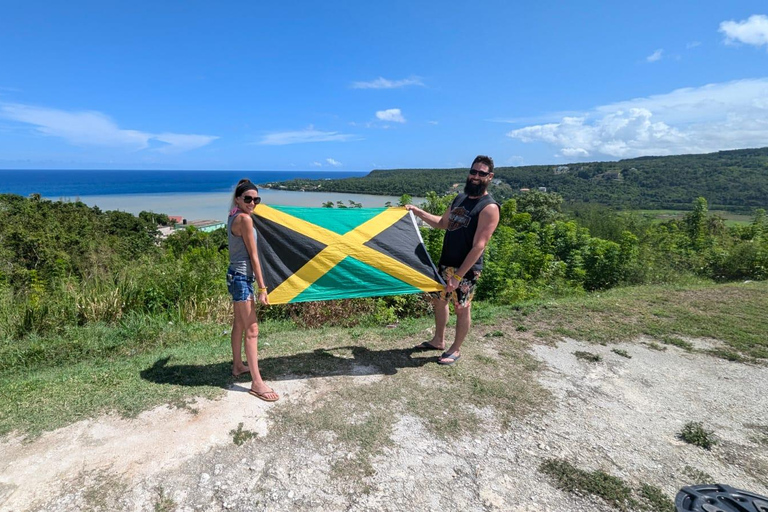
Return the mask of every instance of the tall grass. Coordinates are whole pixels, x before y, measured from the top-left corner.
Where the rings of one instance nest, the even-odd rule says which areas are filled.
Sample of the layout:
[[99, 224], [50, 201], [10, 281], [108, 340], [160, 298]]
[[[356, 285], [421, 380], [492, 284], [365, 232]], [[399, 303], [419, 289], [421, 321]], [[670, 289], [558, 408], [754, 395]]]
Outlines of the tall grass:
[[230, 316], [230, 306], [224, 279], [227, 263], [225, 254], [214, 250], [196, 250], [179, 258], [168, 256], [159, 261], [147, 257], [124, 265], [111, 271], [100, 270], [83, 279], [69, 278], [43, 280], [35, 276], [29, 287], [14, 293], [10, 287], [0, 287], [0, 333], [2, 337], [19, 339], [32, 334], [43, 335], [60, 332], [67, 327], [101, 322], [112, 324], [131, 314], [145, 314], [172, 321], [223, 321]]

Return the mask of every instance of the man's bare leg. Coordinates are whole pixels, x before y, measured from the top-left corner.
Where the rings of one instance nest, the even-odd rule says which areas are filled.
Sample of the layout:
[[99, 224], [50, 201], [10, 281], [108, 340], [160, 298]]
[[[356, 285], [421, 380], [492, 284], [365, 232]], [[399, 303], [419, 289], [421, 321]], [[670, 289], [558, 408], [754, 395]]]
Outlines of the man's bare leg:
[[435, 317], [435, 333], [432, 339], [428, 343], [434, 347], [441, 350], [445, 349], [445, 332], [449, 315], [449, 305], [447, 300], [432, 299], [432, 303]]
[[[457, 318], [456, 325], [456, 330], [454, 342], [446, 352], [448, 355], [460, 354], [460, 349], [469, 331], [471, 324], [471, 303], [464, 306], [455, 305], [455, 310]], [[441, 358], [440, 361], [447, 360], [447, 358]]]

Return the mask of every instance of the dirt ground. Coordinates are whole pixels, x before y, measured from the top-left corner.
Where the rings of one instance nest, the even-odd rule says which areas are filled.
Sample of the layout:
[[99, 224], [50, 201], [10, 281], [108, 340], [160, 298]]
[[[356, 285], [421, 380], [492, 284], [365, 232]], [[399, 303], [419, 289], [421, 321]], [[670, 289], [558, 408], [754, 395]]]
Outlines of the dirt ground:
[[[337, 475], [340, 467], [355, 457], [330, 436], [323, 445], [287, 435], [270, 435], [269, 409], [276, 406], [255, 399], [246, 393], [249, 383], [235, 383], [221, 400], [196, 402], [196, 414], [180, 408], [159, 407], [130, 420], [109, 416], [71, 425], [26, 443], [19, 438], [0, 438], [0, 511], [69, 511], [92, 510], [181, 511], [407, 510], [604, 511], [614, 510], [598, 498], [561, 492], [538, 468], [548, 458], [563, 459], [584, 470], [602, 470], [635, 485], [645, 483], [659, 487], [671, 500], [683, 485], [718, 482], [768, 495], [768, 417], [768, 368], [727, 361], [670, 346], [663, 353], [638, 340], [608, 347], [565, 339], [556, 346], [534, 344], [529, 351], [544, 364], [537, 378], [553, 395], [546, 408], [508, 425], [499, 424], [493, 410], [476, 411], [485, 422], [479, 431], [448, 443], [430, 434], [418, 418], [399, 416], [388, 446], [372, 460], [372, 471], [362, 478], [363, 491]], [[342, 387], [390, 378], [361, 369], [358, 375], [281, 381], [276, 387], [284, 401], [302, 403]], [[701, 421], [716, 434], [719, 443], [710, 451], [681, 442], [676, 435], [689, 421]], [[239, 425], [257, 435], [241, 445], [234, 444], [232, 433]], [[577, 350], [601, 354], [601, 362], [588, 362], [573, 356]], [[686, 340], [706, 349], [716, 341]], [[613, 353], [614, 348], [625, 349], [632, 359]], [[696, 481], [709, 476], [713, 482]]]

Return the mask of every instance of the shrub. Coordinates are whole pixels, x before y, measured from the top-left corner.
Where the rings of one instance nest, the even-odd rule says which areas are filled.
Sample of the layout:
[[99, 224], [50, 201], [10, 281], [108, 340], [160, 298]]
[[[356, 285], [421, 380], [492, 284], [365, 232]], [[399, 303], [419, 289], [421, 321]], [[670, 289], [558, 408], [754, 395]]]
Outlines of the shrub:
[[333, 326], [350, 327], [362, 324], [388, 324], [397, 320], [393, 310], [389, 309], [383, 300], [374, 298], [359, 298], [357, 299], [346, 299], [327, 301], [319, 301], [290, 304], [286, 306], [290, 316], [297, 325], [308, 328], [315, 328], [323, 326]]
[[574, 356], [580, 359], [590, 362], [598, 362], [602, 361], [602, 357], [598, 354], [593, 353], [585, 351], [573, 351]]
[[689, 422], [684, 425], [682, 431], [678, 434], [678, 438], [689, 444], [691, 444], [709, 450], [718, 442], [714, 437], [714, 431], [706, 430], [701, 422]]

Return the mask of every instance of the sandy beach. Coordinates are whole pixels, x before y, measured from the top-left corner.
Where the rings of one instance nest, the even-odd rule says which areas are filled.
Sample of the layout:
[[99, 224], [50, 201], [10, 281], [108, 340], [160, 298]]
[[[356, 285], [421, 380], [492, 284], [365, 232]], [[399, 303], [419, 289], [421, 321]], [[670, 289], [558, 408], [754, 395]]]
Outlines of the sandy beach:
[[[90, 206], [97, 206], [103, 210], [119, 210], [134, 214], [144, 211], [149, 211], [171, 215], [180, 215], [190, 220], [222, 220], [226, 218], [231, 196], [229, 192], [209, 193], [139, 194], [81, 196], [77, 198], [49, 198], [56, 199], [73, 200], [77, 199]], [[397, 205], [400, 197], [341, 193], [285, 191], [261, 189], [260, 193], [265, 204], [291, 206], [321, 207], [325, 201], [342, 201], [345, 205], [350, 200], [357, 202], [368, 208], [383, 207], [387, 201]], [[417, 204], [424, 201], [424, 198], [413, 197], [413, 203]]]

